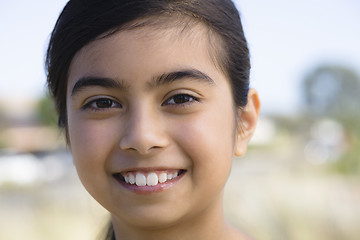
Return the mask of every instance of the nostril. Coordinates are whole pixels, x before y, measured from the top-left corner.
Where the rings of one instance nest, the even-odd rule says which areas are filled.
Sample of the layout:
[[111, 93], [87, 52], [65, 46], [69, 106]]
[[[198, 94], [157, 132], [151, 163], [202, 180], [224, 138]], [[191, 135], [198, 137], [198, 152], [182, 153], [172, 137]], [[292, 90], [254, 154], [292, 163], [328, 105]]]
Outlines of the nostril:
[[121, 150], [126, 151], [136, 152], [142, 155], [150, 154], [154, 150], [160, 149], [166, 147], [169, 143], [169, 139], [167, 133], [155, 126], [152, 128], [145, 128], [147, 129], [141, 128], [135, 129], [131, 128], [127, 129], [121, 137], [119, 142], [119, 146]]
[[[167, 144], [165, 144], [162, 146], [159, 145], [155, 145], [151, 146], [151, 144], [139, 144], [141, 143], [133, 144], [127, 144], [129, 145], [120, 142], [120, 144], [119, 145], [121, 150], [131, 152], [136, 152], [142, 155], [146, 155], [151, 153], [156, 151], [157, 150], [164, 148]], [[148, 145], [150, 146], [147, 146]]]
[[162, 147], [159, 146], [154, 146], [149, 149], [149, 150], [154, 149], [158, 149]]

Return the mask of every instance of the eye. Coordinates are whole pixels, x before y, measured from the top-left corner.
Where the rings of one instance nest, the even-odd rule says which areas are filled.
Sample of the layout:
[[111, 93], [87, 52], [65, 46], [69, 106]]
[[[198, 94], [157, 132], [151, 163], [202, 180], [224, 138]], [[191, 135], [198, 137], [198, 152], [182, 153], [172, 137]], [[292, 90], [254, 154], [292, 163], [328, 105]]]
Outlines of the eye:
[[199, 102], [199, 99], [195, 97], [188, 94], [176, 94], [165, 101], [162, 105], [162, 106], [171, 105], [180, 105], [189, 104], [195, 101], [198, 102]]
[[108, 109], [113, 108], [122, 108], [122, 105], [114, 100], [113, 100], [109, 98], [100, 98], [90, 101], [84, 105], [83, 109], [86, 110], [88, 109], [91, 110], [99, 111]]

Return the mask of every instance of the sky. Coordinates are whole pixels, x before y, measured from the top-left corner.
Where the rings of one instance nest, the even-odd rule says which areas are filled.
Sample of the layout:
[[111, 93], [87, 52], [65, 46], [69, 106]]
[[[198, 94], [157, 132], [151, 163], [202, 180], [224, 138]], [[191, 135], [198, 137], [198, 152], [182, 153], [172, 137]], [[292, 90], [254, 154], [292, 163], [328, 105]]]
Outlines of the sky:
[[[250, 47], [252, 67], [251, 76], [251, 86], [258, 90], [262, 104], [262, 112], [272, 114], [294, 114], [300, 111], [302, 102], [301, 89], [301, 82], [307, 74], [322, 64], [337, 64], [349, 67], [360, 75], [360, 0], [303, 0], [299, 1], [277, 0], [236, 0], [235, 3], [240, 11], [245, 33]], [[67, 1], [63, 0], [50, 1], [46, 0], [0, 0], [0, 100], [9, 102], [24, 99], [44, 96], [45, 83], [44, 57], [50, 33], [60, 12]]]

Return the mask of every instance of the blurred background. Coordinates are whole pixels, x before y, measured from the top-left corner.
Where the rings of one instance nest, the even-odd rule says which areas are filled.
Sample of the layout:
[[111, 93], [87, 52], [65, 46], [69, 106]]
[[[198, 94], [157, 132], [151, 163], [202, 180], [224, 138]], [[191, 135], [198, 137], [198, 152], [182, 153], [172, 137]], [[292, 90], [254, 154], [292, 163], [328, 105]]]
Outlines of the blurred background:
[[[360, 27], [360, 0], [309, 0], [295, 1], [237, 0], [236, 4], [239, 8], [251, 51], [252, 69], [251, 76], [252, 86], [258, 90], [262, 101], [262, 111], [259, 124], [246, 156], [235, 160], [233, 170], [225, 191], [225, 214], [231, 222], [258, 240], [357, 240], [360, 235]], [[67, 1], [25, 0], [0, 0], [0, 210], [0, 239], [97, 239], [108, 220], [108, 215], [85, 191], [77, 178], [72, 162], [72, 158], [56, 125], [57, 121], [51, 100], [46, 95], [43, 62], [49, 35], [62, 8]]]

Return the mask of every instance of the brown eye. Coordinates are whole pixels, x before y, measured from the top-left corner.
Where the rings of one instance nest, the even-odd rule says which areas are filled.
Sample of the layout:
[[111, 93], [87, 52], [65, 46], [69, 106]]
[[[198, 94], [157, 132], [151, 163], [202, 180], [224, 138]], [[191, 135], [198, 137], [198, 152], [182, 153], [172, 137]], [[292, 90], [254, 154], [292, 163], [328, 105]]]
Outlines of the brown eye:
[[89, 102], [82, 108], [85, 110], [104, 110], [112, 108], [122, 108], [122, 105], [116, 101], [109, 98], [100, 98]]
[[188, 95], [177, 95], [173, 97], [173, 102], [176, 104], [180, 104], [191, 101], [192, 99], [192, 97]]
[[95, 103], [96, 107], [99, 108], [108, 108], [112, 107], [113, 103], [113, 101], [109, 99], [98, 99], [100, 100], [96, 100]]
[[178, 105], [190, 103], [194, 101], [199, 101], [199, 99], [190, 95], [186, 94], [179, 94], [172, 96], [172, 97], [165, 101], [162, 105]]

